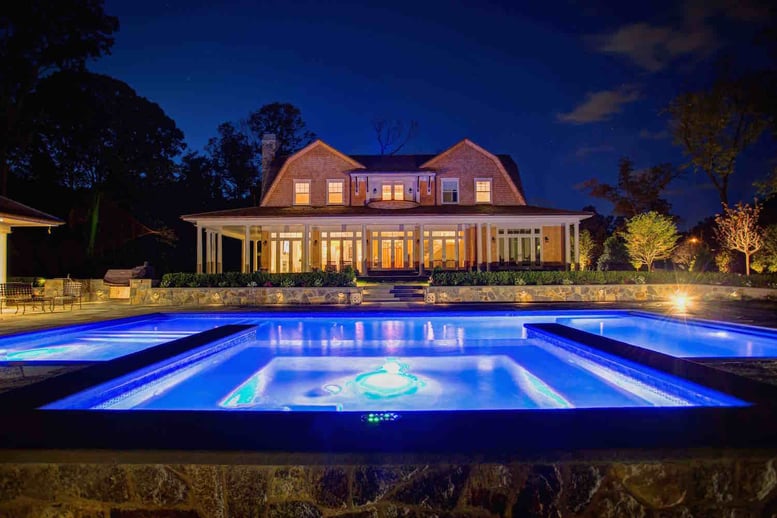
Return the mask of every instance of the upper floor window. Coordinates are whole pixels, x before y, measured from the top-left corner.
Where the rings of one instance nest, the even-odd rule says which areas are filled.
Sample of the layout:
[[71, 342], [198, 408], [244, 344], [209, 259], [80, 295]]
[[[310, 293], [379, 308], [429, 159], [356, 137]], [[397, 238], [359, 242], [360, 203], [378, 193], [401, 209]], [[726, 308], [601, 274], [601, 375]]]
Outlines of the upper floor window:
[[343, 204], [343, 200], [344, 182], [341, 180], [327, 180], [327, 204]]
[[392, 186], [389, 184], [383, 184], [382, 187], [382, 200], [391, 200], [392, 198]]
[[475, 179], [475, 199], [476, 203], [492, 203], [492, 183], [491, 179]]
[[294, 205], [310, 205], [310, 180], [294, 180]]
[[400, 183], [401, 184], [394, 184], [393, 188], [394, 192], [394, 200], [403, 200], [404, 198], [404, 185]]
[[442, 197], [442, 204], [453, 204], [458, 203], [459, 197], [458, 195], [459, 191], [459, 184], [458, 179], [441, 179]]

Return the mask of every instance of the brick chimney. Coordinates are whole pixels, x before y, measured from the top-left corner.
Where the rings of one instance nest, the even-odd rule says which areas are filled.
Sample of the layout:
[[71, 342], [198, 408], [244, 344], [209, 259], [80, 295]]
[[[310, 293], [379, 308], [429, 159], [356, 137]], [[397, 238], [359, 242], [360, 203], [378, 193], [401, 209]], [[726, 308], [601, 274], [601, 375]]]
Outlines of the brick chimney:
[[279, 146], [275, 134], [265, 133], [262, 137], [262, 160], [261, 164], [262, 168], [262, 198], [264, 197], [269, 187], [270, 166], [275, 157], [276, 152]]

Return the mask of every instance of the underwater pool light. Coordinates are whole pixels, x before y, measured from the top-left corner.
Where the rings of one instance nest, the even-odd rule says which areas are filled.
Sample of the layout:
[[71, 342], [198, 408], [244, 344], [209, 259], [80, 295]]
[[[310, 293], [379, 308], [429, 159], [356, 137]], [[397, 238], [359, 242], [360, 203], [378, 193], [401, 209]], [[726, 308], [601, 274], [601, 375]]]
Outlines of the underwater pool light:
[[425, 384], [415, 376], [407, 372], [407, 364], [402, 363], [397, 360], [392, 358], [388, 358], [381, 368], [370, 372], [360, 374], [354, 379], [354, 383], [361, 392], [368, 397], [373, 398], [389, 398], [414, 393]]

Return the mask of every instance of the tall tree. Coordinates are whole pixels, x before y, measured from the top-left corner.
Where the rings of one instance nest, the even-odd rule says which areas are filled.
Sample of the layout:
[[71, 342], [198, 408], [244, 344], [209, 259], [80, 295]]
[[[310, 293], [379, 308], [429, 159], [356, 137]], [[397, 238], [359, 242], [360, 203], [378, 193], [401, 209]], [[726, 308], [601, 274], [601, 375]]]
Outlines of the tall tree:
[[393, 155], [397, 153], [411, 140], [415, 137], [418, 127], [418, 121], [412, 120], [407, 124], [400, 120], [392, 120], [377, 118], [372, 122], [381, 155]]
[[113, 43], [113, 33], [118, 30], [118, 19], [104, 13], [102, 0], [26, 0], [6, 2], [0, 8], [0, 192], [7, 195], [7, 178], [9, 170], [9, 154], [13, 148], [24, 145], [28, 135], [22, 130], [31, 126], [21, 124], [25, 116], [28, 97], [35, 91], [41, 80], [57, 70], [81, 70], [88, 59], [108, 54]]
[[723, 206], [724, 212], [716, 216], [716, 234], [721, 245], [730, 250], [735, 250], [741, 252], [745, 255], [745, 265], [746, 275], [750, 276], [750, 259], [753, 254], [762, 248], [764, 241], [764, 232], [758, 223], [761, 206], [757, 202], [753, 205], [738, 203], [735, 207]]
[[652, 271], [652, 265], [656, 260], [669, 258], [679, 238], [676, 227], [672, 219], [664, 215], [653, 211], [640, 214], [626, 221], [626, 230], [621, 234], [626, 243], [626, 248], [635, 269], [639, 270], [642, 264], [647, 265], [648, 271]]
[[64, 71], [53, 74], [42, 81], [29, 103], [30, 116], [28, 120], [33, 136], [24, 153], [17, 154], [14, 172], [29, 179], [39, 181], [44, 176], [72, 190], [89, 190], [93, 196], [87, 250], [93, 253], [99, 218], [100, 201], [105, 194], [127, 206], [140, 200], [159, 186], [174, 181], [176, 169], [173, 159], [184, 149], [183, 134], [158, 105], [140, 96], [127, 84], [107, 76], [86, 72]]
[[259, 170], [255, 147], [251, 142], [248, 136], [242, 133], [230, 121], [218, 125], [218, 136], [210, 139], [206, 147], [210, 162], [214, 171], [218, 175], [225, 196], [232, 200], [241, 200], [252, 198], [254, 206], [257, 202], [257, 197], [259, 181]]
[[617, 216], [632, 217], [644, 212], [653, 211], [663, 214], [669, 214], [671, 207], [670, 203], [660, 196], [670, 182], [676, 177], [676, 173], [671, 164], [667, 163], [636, 171], [632, 160], [624, 156], [619, 163], [618, 181], [616, 185], [605, 184], [594, 178], [585, 181], [582, 186], [591, 196], [610, 201], [613, 205], [613, 213]]
[[307, 126], [303, 119], [299, 108], [289, 103], [274, 102], [263, 106], [258, 110], [248, 114], [247, 125], [258, 148], [262, 137], [266, 133], [275, 134], [278, 143], [277, 155], [286, 155], [295, 152], [313, 141], [317, 137], [314, 133], [308, 130]]
[[737, 159], [748, 146], [758, 140], [767, 124], [753, 101], [751, 83], [744, 80], [719, 80], [708, 90], [681, 94], [672, 101], [666, 110], [671, 118], [671, 125], [675, 143], [682, 147], [689, 160], [685, 167], [705, 173], [717, 191], [722, 204], [728, 205], [728, 187], [730, 178], [735, 171]]

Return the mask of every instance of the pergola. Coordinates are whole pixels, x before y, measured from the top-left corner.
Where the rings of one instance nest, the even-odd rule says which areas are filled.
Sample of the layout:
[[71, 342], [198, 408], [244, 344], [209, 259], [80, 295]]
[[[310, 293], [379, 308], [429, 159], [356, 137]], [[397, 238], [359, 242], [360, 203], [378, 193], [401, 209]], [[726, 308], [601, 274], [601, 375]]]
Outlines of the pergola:
[[12, 200], [4, 196], [0, 196], [0, 283], [6, 282], [7, 278], [7, 235], [11, 232], [14, 227], [53, 227], [63, 225], [64, 221], [56, 217], [18, 202]]

